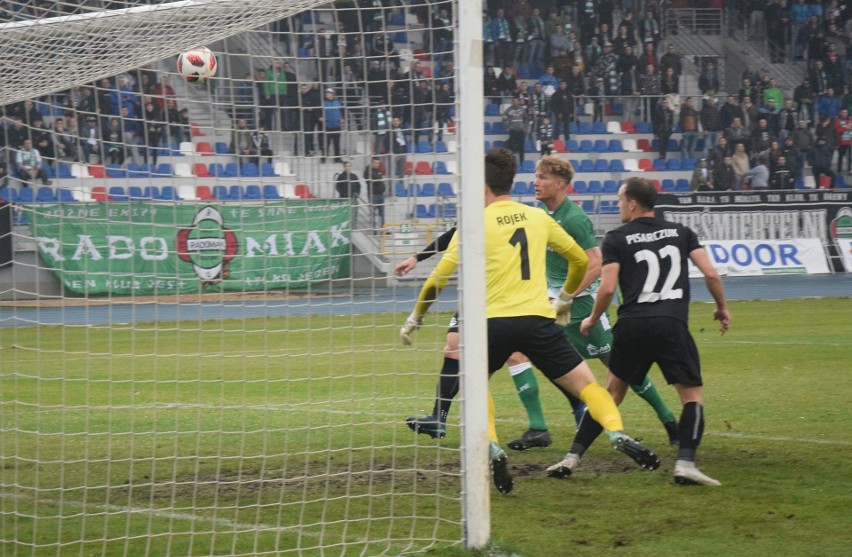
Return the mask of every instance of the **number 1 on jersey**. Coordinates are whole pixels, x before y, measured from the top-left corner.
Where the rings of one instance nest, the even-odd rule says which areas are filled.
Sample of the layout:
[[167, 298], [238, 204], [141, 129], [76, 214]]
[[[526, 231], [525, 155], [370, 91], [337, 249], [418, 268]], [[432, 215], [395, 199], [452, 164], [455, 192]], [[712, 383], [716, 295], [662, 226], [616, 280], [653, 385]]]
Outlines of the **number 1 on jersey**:
[[521, 276], [522, 280], [530, 280], [530, 268], [527, 238], [524, 228], [517, 228], [508, 242], [513, 246], [520, 245], [521, 269]]

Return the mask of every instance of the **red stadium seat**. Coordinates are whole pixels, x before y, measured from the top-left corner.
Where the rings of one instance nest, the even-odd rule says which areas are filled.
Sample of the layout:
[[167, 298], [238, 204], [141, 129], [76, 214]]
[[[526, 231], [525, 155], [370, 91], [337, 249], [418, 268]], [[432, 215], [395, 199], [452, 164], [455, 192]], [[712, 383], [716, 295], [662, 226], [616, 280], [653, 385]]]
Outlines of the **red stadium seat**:
[[215, 198], [212, 194], [210, 187], [206, 185], [198, 185], [196, 188], [196, 197], [200, 200], [204, 200], [206, 201], [211, 200], [215, 200]]

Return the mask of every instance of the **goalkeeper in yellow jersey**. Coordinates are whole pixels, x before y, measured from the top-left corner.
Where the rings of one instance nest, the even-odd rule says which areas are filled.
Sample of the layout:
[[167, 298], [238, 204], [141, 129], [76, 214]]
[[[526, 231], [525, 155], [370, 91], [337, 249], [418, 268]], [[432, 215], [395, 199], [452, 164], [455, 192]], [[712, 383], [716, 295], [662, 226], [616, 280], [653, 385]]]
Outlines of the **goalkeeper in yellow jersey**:
[[[620, 414], [611, 396], [595, 379], [589, 366], [570, 344], [558, 322], [564, 324], [569, 317], [572, 296], [583, 279], [589, 260], [583, 249], [543, 210], [512, 201], [509, 194], [516, 172], [516, 163], [511, 151], [497, 147], [489, 151], [485, 158], [485, 203], [486, 311], [488, 334], [488, 374], [499, 370], [513, 352], [522, 352], [550, 379], [581, 399], [587, 406], [589, 413], [605, 430], [614, 448], [628, 455], [643, 468], [654, 470], [661, 464], [656, 454], [624, 433]], [[442, 258], [422, 288], [414, 309], [399, 333], [404, 343], [410, 343], [412, 334], [422, 323], [423, 317], [457, 266], [459, 256], [458, 235], [455, 235]], [[554, 304], [549, 303], [545, 270], [545, 258], [548, 247], [569, 261], [568, 276]], [[501, 486], [512, 486], [505, 452], [493, 442], [491, 453], [493, 480], [499, 491], [506, 492]]]

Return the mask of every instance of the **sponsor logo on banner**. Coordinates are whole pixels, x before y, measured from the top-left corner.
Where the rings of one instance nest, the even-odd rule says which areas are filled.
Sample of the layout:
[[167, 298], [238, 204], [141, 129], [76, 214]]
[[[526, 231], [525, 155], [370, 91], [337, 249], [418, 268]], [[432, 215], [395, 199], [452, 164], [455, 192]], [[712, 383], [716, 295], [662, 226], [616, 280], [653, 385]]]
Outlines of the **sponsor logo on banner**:
[[219, 283], [223, 279], [230, 278], [230, 261], [237, 255], [238, 247], [236, 235], [229, 229], [224, 226], [224, 219], [220, 211], [216, 207], [208, 206], [199, 210], [194, 217], [190, 228], [185, 228], [178, 231], [176, 242], [176, 247], [179, 258], [184, 261], [192, 264], [196, 275], [202, 281], [202, 287]]
[[[818, 238], [782, 241], [736, 241], [732, 240], [706, 241], [703, 245], [710, 258], [711, 262], [720, 274], [731, 276], [757, 276], [779, 274], [818, 274], [830, 272], [825, 257], [822, 243]], [[700, 272], [690, 261], [690, 277], [701, 277]]]

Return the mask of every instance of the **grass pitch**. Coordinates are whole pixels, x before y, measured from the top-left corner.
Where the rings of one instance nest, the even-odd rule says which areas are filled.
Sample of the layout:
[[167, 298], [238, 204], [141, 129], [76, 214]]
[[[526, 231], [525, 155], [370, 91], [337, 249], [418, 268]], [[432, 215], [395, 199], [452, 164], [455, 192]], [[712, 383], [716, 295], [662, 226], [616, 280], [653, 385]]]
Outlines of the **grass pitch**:
[[[507, 497], [491, 491], [493, 547], [481, 553], [460, 549], [461, 525], [458, 421], [453, 419], [443, 442], [412, 434], [403, 423], [404, 417], [429, 412], [448, 314], [430, 316], [413, 349], [396, 346], [400, 315], [298, 317], [184, 323], [0, 329], [0, 555], [399, 555], [417, 552], [441, 556], [494, 555], [557, 557], [568, 555], [847, 555], [849, 550], [849, 460], [852, 444], [846, 433], [852, 414], [850, 299], [732, 303], [733, 329], [721, 338], [707, 304], [692, 305], [692, 328], [704, 365], [707, 426], [697, 464], [724, 484], [721, 488], [676, 487], [671, 479], [675, 453], [651, 409], [631, 394], [621, 408], [628, 431], [656, 450], [664, 461], [659, 471], [645, 472], [601, 441], [590, 449], [574, 476], [562, 481], [544, 477], [544, 469], [561, 458], [570, 445], [573, 422], [565, 400], [539, 375], [544, 408], [555, 443], [549, 448], [509, 454], [516, 489]], [[527, 429], [525, 415], [505, 371], [490, 382], [497, 407], [498, 431], [504, 443]], [[676, 395], [655, 369], [651, 375], [674, 410]], [[602, 380], [603, 367], [592, 364]]]

